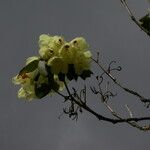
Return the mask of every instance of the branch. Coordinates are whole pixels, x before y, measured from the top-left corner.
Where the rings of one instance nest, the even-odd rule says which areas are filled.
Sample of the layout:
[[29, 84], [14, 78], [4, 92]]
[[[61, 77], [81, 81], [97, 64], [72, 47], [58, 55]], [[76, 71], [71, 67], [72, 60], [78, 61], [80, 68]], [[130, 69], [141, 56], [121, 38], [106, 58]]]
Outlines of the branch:
[[127, 123], [134, 127], [135, 127], [141, 130], [146, 131], [150, 130], [150, 125], [145, 126], [141, 126], [137, 124], [138, 121], [149, 120], [150, 120], [149, 118], [150, 118], [150, 117], [136, 118], [134, 118], [133, 119], [132, 114], [129, 108], [128, 109], [128, 105], [127, 108], [130, 114], [131, 118], [129, 118], [125, 119], [118, 115], [105, 101], [104, 103], [107, 108], [111, 113], [114, 117], [121, 119], [117, 121], [119, 122], [117, 123], [121, 123], [122, 121]]
[[[146, 120], [150, 120], [150, 117], [146, 117], [134, 118], [122, 118], [117, 115], [110, 107], [111, 106], [109, 106], [105, 103], [107, 107], [108, 109], [109, 107], [109, 111], [110, 109], [114, 117], [117, 117], [117, 119], [105, 117], [105, 116], [99, 114], [93, 110], [89, 107], [88, 108], [87, 104], [80, 99], [79, 100], [79, 95], [78, 97], [77, 95], [78, 99], [75, 99], [73, 95], [75, 94], [71, 94], [71, 93], [65, 81], [64, 82], [68, 95], [70, 96], [68, 96], [70, 101], [73, 102], [93, 115], [99, 120], [102, 121], [106, 121], [114, 124], [121, 123], [125, 123], [125, 122], [133, 126], [134, 127], [136, 127], [141, 130], [150, 130], [150, 129], [149, 125], [148, 127], [141, 127], [135, 124], [135, 122], [146, 121]], [[68, 97], [61, 94], [58, 95], [65, 97], [63, 98]]]
[[141, 26], [140, 22], [139, 22], [133, 14], [126, 1], [127, 0], [120, 0], [120, 1], [123, 5], [127, 11], [132, 21], [143, 31], [149, 36], [150, 36], [150, 32]]
[[102, 70], [113, 82], [121, 88], [128, 93], [133, 95], [139, 98], [141, 102], [148, 103], [150, 104], [150, 99], [148, 98], [146, 98], [138, 93], [138, 92], [135, 91], [125, 87], [120, 83], [119, 84], [119, 80], [118, 82], [117, 79], [111, 75], [109, 71], [108, 71], [99, 63], [98, 59], [96, 60], [93, 58], [91, 58]]

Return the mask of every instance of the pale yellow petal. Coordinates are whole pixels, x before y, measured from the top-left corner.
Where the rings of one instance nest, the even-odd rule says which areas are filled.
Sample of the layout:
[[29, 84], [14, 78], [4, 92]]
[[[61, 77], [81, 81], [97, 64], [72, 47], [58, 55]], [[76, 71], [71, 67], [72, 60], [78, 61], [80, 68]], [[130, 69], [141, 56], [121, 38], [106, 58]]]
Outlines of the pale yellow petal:
[[92, 56], [92, 55], [90, 51], [86, 51], [85, 53], [84, 51], [84, 56], [87, 58], [91, 58]]
[[46, 46], [52, 41], [52, 37], [46, 34], [43, 34], [39, 36], [39, 45], [40, 47], [45, 46]]
[[44, 46], [40, 48], [39, 53], [42, 59], [43, 57], [44, 60], [48, 60], [48, 59], [53, 57], [54, 55], [54, 51], [51, 49], [45, 46]]
[[84, 51], [85, 50], [89, 47], [87, 42], [86, 41], [83, 37], [78, 37], [74, 39], [70, 42], [72, 46], [73, 46], [79, 50]]
[[63, 61], [63, 59], [59, 57], [53, 57], [51, 60], [50, 58], [47, 64], [52, 67], [51, 68], [52, 73], [57, 74], [61, 72], [63, 73], [67, 73], [68, 67], [67, 63]]

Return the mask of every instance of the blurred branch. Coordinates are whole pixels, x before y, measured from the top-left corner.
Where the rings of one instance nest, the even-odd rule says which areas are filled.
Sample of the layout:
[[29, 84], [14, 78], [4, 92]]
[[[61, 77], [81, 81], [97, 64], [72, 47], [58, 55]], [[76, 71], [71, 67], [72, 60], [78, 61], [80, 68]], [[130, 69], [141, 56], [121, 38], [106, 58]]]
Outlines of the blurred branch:
[[149, 36], [150, 36], [150, 32], [146, 29], [141, 26], [141, 24], [136, 18], [133, 14], [133, 13], [129, 7], [126, 0], [120, 0], [120, 1], [127, 11], [132, 21], [143, 31]]

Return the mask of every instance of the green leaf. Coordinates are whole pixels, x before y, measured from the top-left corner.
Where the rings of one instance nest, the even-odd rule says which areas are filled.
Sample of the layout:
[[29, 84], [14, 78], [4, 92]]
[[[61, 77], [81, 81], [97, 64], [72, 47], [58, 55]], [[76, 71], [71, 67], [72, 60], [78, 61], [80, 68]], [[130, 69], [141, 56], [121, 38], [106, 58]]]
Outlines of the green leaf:
[[75, 69], [74, 64], [69, 64], [68, 66], [68, 70], [67, 77], [70, 81], [74, 79], [77, 81], [78, 77], [79, 76], [75, 73]]
[[141, 26], [146, 29], [146, 30], [150, 32], [150, 17], [148, 13], [147, 15], [146, 15], [140, 19], [138, 20], [141, 22]]
[[55, 90], [53, 91], [58, 91], [59, 89], [59, 85], [54, 79], [54, 75], [51, 71], [51, 67], [46, 65], [45, 65], [47, 73], [49, 74], [47, 75], [50, 89]]
[[45, 83], [43, 83], [39, 85], [36, 83], [35, 86], [35, 92], [36, 96], [40, 99], [47, 95], [50, 91], [51, 90], [49, 85]]
[[59, 90], [59, 84], [57, 82], [53, 81], [50, 83], [48, 84], [50, 84], [50, 88], [56, 92]]
[[19, 75], [23, 75], [21, 74], [32, 72], [36, 69], [37, 69], [39, 61], [40, 60], [35, 60], [31, 62], [22, 69], [21, 70], [19, 73]]
[[64, 74], [60, 72], [58, 75], [59, 80], [61, 81], [65, 81], [65, 74]]
[[46, 77], [48, 78], [48, 83], [38, 83], [39, 79], [39, 76], [41, 75], [37, 74], [37, 81], [36, 79], [37, 82], [35, 84], [35, 93], [37, 97], [41, 99], [42, 98], [46, 96], [51, 90], [54, 90], [55, 92], [59, 90], [59, 85], [54, 79], [52, 76], [50, 78]]
[[36, 69], [34, 73], [32, 79], [33, 77], [33, 81], [38, 81], [40, 76], [40, 74], [38, 70]]
[[54, 75], [51, 71], [51, 67], [46, 65], [45, 66], [47, 72], [47, 76], [49, 80], [53, 79]]
[[84, 80], [89, 77], [91, 77], [91, 73], [92, 74], [94, 73], [90, 70], [84, 70], [80, 76], [83, 80]]

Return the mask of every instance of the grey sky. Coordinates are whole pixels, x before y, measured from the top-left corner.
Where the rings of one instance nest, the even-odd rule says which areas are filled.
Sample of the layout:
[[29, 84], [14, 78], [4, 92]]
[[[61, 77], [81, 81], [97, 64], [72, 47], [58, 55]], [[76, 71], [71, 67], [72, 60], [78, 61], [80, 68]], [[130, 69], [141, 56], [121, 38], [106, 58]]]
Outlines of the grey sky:
[[[149, 133], [141, 132], [127, 125], [114, 125], [104, 122], [100, 122], [92, 116], [85, 112], [79, 118], [78, 122], [72, 121], [65, 116], [59, 120], [58, 117], [61, 112], [63, 107], [61, 98], [57, 96], [51, 98], [47, 97], [40, 101], [35, 101], [28, 103], [17, 99], [17, 87], [11, 84], [11, 79], [24, 64], [25, 58], [38, 54], [38, 36], [43, 33], [48, 33], [54, 35], [62, 35], [69, 40], [77, 36], [84, 36], [90, 45], [93, 54], [99, 50], [103, 56], [103, 61], [108, 62], [113, 59], [118, 60], [123, 69], [118, 78], [126, 85], [139, 91], [146, 96], [150, 95], [150, 71], [149, 66], [150, 62], [149, 39], [135, 24], [131, 22], [125, 10], [118, 0], [36, 0], [0, 0], [0, 51], [1, 49], [0, 62], [1, 73], [0, 80], [1, 97], [0, 104], [0, 150], [64, 150], [68, 149], [73, 150], [98, 150], [110, 150], [114, 149], [119, 150], [134, 150], [149, 149], [150, 143]], [[130, 4], [138, 18], [145, 14], [149, 5], [146, 0], [130, 0]], [[114, 100], [118, 104], [122, 101], [129, 104], [132, 108], [139, 107], [137, 114], [141, 115], [144, 110], [140, 108], [141, 104], [133, 103], [137, 100], [134, 97], [122, 94]], [[100, 110], [101, 106], [94, 106], [97, 111], [104, 113]], [[92, 101], [92, 96], [89, 103], [95, 105]]]

